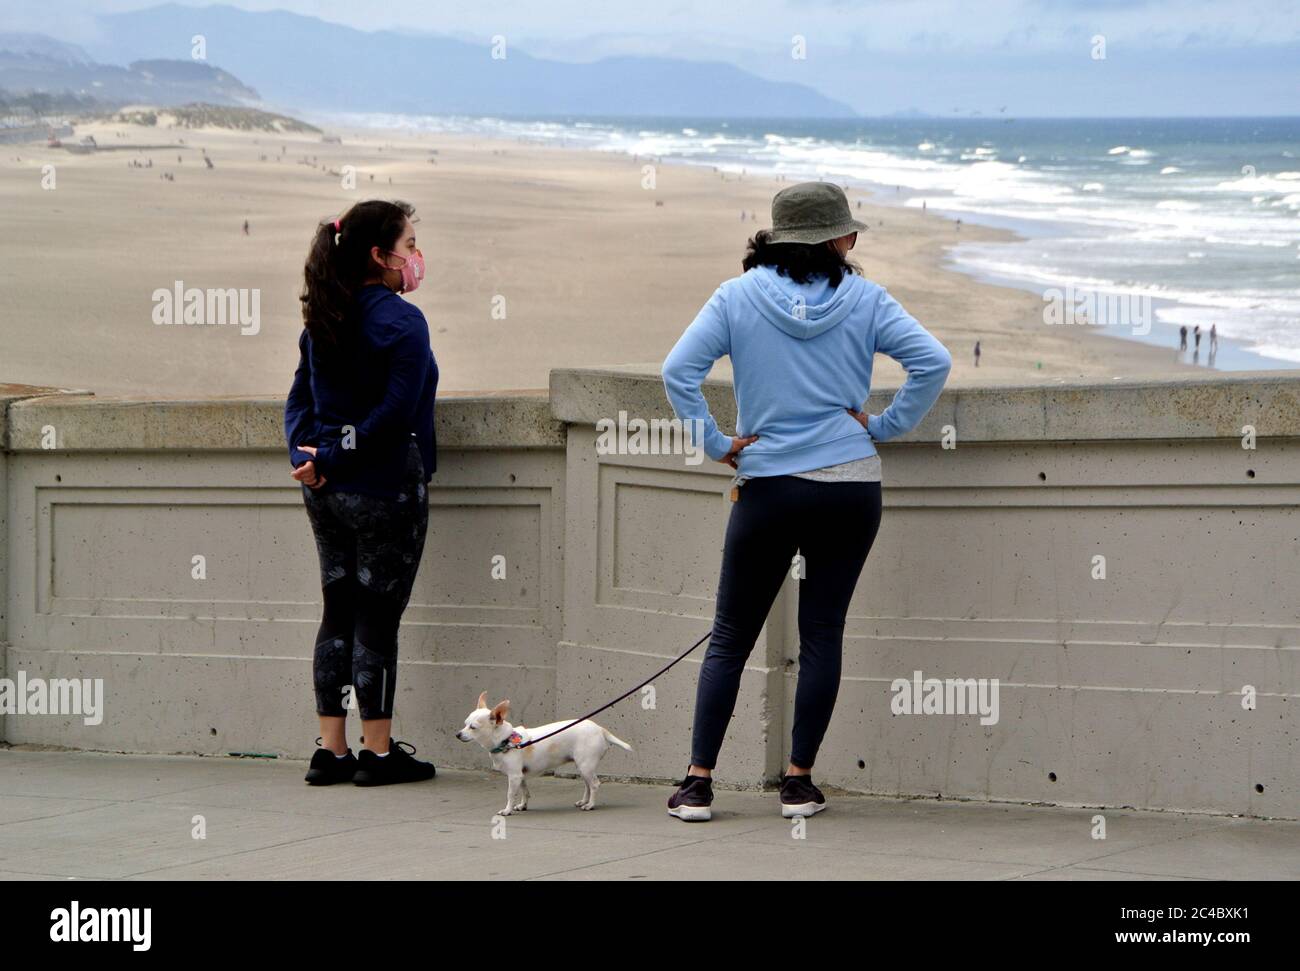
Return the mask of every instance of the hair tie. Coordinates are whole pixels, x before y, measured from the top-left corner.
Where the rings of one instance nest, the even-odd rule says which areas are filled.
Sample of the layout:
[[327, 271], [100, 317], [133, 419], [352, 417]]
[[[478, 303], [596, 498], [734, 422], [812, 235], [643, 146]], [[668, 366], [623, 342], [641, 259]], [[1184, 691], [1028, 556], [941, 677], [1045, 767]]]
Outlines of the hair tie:
[[341, 220], [337, 217], [333, 222], [333, 228], [336, 230], [333, 238], [333, 243], [336, 247], [340, 244], [341, 232]]

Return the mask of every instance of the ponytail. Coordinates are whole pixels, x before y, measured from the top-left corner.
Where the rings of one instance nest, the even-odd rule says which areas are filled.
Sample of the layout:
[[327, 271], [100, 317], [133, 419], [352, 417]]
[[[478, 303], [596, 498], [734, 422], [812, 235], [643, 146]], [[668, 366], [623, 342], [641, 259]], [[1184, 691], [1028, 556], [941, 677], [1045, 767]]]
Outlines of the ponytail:
[[413, 216], [415, 208], [401, 201], [368, 200], [356, 204], [337, 220], [329, 220], [319, 224], [312, 239], [304, 269], [304, 286], [300, 296], [304, 325], [315, 342], [338, 349], [345, 348], [356, 334], [355, 296], [372, 272], [370, 253], [374, 246], [388, 252], [395, 246], [408, 218]]

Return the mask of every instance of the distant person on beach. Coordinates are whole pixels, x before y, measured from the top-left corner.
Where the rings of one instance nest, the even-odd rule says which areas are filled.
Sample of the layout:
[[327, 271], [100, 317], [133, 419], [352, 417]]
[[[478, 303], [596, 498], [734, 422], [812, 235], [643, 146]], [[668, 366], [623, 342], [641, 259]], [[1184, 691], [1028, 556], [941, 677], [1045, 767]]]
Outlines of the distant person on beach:
[[[434, 402], [439, 375], [424, 314], [400, 296], [417, 288], [426, 273], [407, 203], [369, 200], [318, 226], [306, 261], [300, 360], [285, 407], [285, 431], [294, 480], [299, 480], [319, 559], [324, 610], [314, 649], [313, 678], [321, 746], [312, 757], [305, 781], [316, 786], [349, 781], [361, 786], [411, 782], [433, 778], [434, 765], [413, 759], [414, 747], [391, 740], [400, 620], [408, 602], [426, 538], [428, 514], [427, 485], [435, 468]], [[358, 708], [364, 746], [355, 758], [346, 742], [346, 707]]]
[[249, 222], [246, 218], [243, 223], [243, 234], [246, 236], [250, 235], [250, 226]]
[[1201, 341], [1201, 329], [1199, 325], [1196, 325], [1194, 329], [1194, 342], [1195, 350], [1198, 354], [1199, 352]]
[[981, 354], [981, 346], [980, 341], [977, 340], [974, 347], [974, 366], [978, 368], [979, 366]]
[[1180, 351], [1186, 351], [1188, 346], [1188, 329], [1185, 324], [1180, 327]]
[[1217, 353], [1218, 347], [1217, 324], [1212, 324], [1210, 331], [1209, 344], [1209, 349], [1211, 353]]
[[[790, 761], [781, 785], [782, 816], [809, 816], [825, 808], [825, 798], [810, 774], [831, 718], [840, 682], [843, 631], [849, 603], [881, 521], [881, 469], [874, 442], [891, 440], [914, 427], [935, 403], [951, 366], [951, 355], [881, 287], [865, 279], [847, 255], [866, 226], [853, 218], [845, 193], [832, 183], [793, 184], [777, 193], [772, 204], [773, 229], [756, 232], [741, 263], [745, 273], [720, 285], [670, 352], [662, 368], [667, 395], [675, 412], [710, 458], [735, 468], [712, 634], [698, 679], [689, 769], [668, 803], [668, 813], [682, 820], [709, 820], [713, 795], [710, 779], [735, 705], [743, 669], [777, 593], [791, 570], [800, 580], [799, 609], [800, 654]], [[700, 388], [715, 361], [730, 356], [740, 423], [733, 436], [719, 430]], [[905, 384], [879, 416], [859, 412], [869, 394], [874, 354], [879, 352], [900, 361], [908, 372]]]

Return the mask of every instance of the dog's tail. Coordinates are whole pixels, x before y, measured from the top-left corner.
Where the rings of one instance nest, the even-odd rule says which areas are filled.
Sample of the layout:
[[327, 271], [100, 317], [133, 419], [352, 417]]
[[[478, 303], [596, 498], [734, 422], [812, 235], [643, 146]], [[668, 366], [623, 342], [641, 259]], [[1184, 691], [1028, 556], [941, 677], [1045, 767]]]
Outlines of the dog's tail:
[[607, 742], [624, 750], [631, 752], [634, 748], [614, 735], [608, 730], [602, 727], [601, 730]]

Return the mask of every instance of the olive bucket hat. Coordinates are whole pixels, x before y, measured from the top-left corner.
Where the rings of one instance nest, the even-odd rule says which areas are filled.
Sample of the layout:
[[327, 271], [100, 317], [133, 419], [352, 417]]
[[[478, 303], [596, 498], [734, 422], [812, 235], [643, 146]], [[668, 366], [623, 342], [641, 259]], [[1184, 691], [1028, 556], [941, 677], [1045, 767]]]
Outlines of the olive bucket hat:
[[843, 190], [836, 184], [824, 182], [806, 182], [790, 186], [777, 193], [773, 200], [771, 210], [773, 227], [767, 240], [772, 243], [794, 243], [817, 244], [856, 232], [867, 231], [868, 226], [852, 217], [848, 200]]

